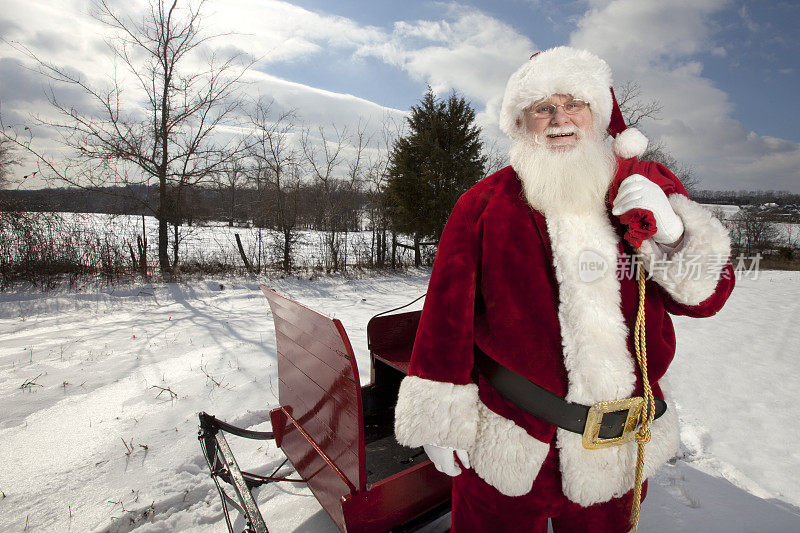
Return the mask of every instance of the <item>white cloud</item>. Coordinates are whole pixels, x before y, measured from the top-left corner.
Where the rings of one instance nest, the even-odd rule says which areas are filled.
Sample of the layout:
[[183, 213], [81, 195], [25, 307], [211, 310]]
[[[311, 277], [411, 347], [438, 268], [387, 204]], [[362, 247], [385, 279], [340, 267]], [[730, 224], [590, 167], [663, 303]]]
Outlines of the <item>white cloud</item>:
[[370, 26], [362, 26], [349, 19], [343, 17], [318, 14], [283, 1], [267, 0], [215, 0], [208, 4], [208, 16], [204, 19], [212, 32], [236, 32], [218, 40], [234, 45], [257, 58], [262, 58], [266, 63], [303, 59], [318, 53], [326, 47], [340, 48], [350, 50], [365, 44], [386, 39], [383, 30]]
[[284, 110], [295, 109], [303, 121], [312, 126], [316, 125], [346, 127], [352, 132], [361, 123], [369, 123], [372, 128], [378, 128], [386, 115], [398, 119], [405, 116], [405, 112], [378, 105], [373, 102], [352, 95], [333, 92], [289, 81], [254, 70], [248, 73], [247, 81], [252, 83], [250, 93], [265, 95], [273, 99], [278, 109]]
[[726, 57], [727, 55], [727, 50], [725, 47], [721, 46], [716, 46], [718, 47], [715, 47], [711, 50], [711, 54], [718, 57]]
[[710, 30], [706, 17], [724, 7], [728, 0], [674, 0], [667, 2], [660, 0], [606, 0], [589, 2], [591, 6], [578, 23], [579, 29], [571, 35], [571, 45], [591, 50], [607, 60], [623, 59], [632, 54], [634, 62], [655, 61], [662, 57], [673, 59], [685, 57], [710, 47]]
[[[339, 48], [351, 52], [360, 46], [388, 38], [378, 28], [362, 26], [344, 17], [321, 15], [282, 1], [268, 0], [210, 0], [205, 4], [201, 23], [203, 36], [215, 35], [181, 65], [187, 71], [207, 69], [207, 60], [211, 53], [226, 55], [242, 52], [263, 62], [301, 61], [329, 47]], [[66, 0], [54, 8], [50, 0], [32, 0], [18, 3], [20, 8], [5, 13], [4, 25], [12, 30], [5, 38], [22, 45], [47, 62], [80, 73], [93, 84], [107, 83], [114, 67], [105, 39], [109, 39], [117, 46], [116, 32], [89, 16], [88, 2], [80, 0]], [[112, 9], [128, 22], [139, 23], [148, 9], [149, 0], [127, 0], [123, 2], [110, 2]], [[31, 67], [34, 63], [22, 53], [6, 47], [0, 57], [13, 57]], [[135, 84], [123, 78], [123, 83], [134, 91]], [[124, 70], [118, 63], [117, 76], [125, 76]], [[25, 23], [35, 19], [36, 24]]]
[[[645, 126], [653, 140], [662, 139], [677, 158], [693, 167], [707, 188], [769, 188], [798, 189], [796, 168], [800, 168], [800, 144], [760, 137], [730, 117], [734, 107], [726, 93], [703, 75], [703, 64], [693, 58], [705, 52], [723, 58], [728, 51], [715, 42], [709, 17], [729, 5], [728, 0], [591, 0], [587, 11], [570, 37], [570, 45], [592, 50], [610, 63], [617, 81], [639, 81], [646, 98], [657, 98], [663, 106], [663, 120]], [[495, 125], [504, 88], [509, 75], [537, 48], [529, 39], [506, 24], [478, 11], [453, 4], [446, 19], [396, 23], [389, 39], [361, 45], [357, 54], [376, 56], [405, 70], [415, 79], [428, 82], [438, 94], [456, 88], [477, 103], [485, 106], [478, 114], [478, 121], [489, 139], [505, 140]]]
[[[477, 114], [489, 137], [502, 137], [496, 126], [499, 105], [505, 83], [511, 72], [535, 50], [533, 43], [506, 24], [473, 9], [450, 3], [445, 19], [395, 23], [390, 32], [371, 26], [362, 26], [346, 18], [315, 13], [282, 1], [250, 0], [211, 0], [206, 5], [202, 22], [205, 34], [224, 34], [208, 42], [203, 52], [227, 55], [242, 52], [265, 62], [291, 61], [298, 62], [332, 48], [357, 58], [376, 57], [405, 71], [413, 78], [431, 84], [439, 94], [456, 88], [484, 109]], [[103, 38], [111, 35], [110, 31], [86, 15], [84, 2], [73, 0], [65, 11], [49, 8], [46, 2], [34, 0], [7, 25], [19, 31], [18, 40], [55, 64], [80, 72], [94, 85], [110, 84], [108, 74], [114, 70]], [[247, 75], [248, 93], [270, 95], [282, 109], [295, 108], [304, 122], [313, 128], [320, 125], [356, 128], [359, 122], [378, 128], [387, 115], [399, 120], [405, 112], [385, 108], [355, 96], [335, 93], [284, 80], [252, 69]], [[140, 20], [147, 0], [132, 0], [113, 4], [129, 20]], [[129, 95], [134, 101], [144, 96], [130, 75], [118, 70]], [[198, 53], [184, 65], [189, 71], [202, 69], [205, 59]], [[22, 29], [25, 19], [39, 21], [33, 30]], [[30, 65], [30, 59], [15, 53], [13, 57]], [[27, 102], [17, 110], [33, 108], [33, 103]], [[77, 32], [61, 33], [65, 28], [79, 28]], [[51, 112], [38, 101], [40, 112]], [[48, 39], [37, 39], [36, 34], [48, 34]], [[78, 21], [71, 25], [66, 22], [70, 17]]]
[[443, 95], [454, 88], [473, 102], [477, 110], [476, 121], [483, 131], [488, 144], [497, 143], [499, 150], [504, 151], [509, 139], [498, 128], [499, 113], [506, 82], [511, 74], [539, 48], [532, 41], [507, 24], [472, 8], [451, 2], [448, 7], [445, 20], [420, 20], [412, 22], [403, 21], [395, 23], [391, 36], [384, 41], [363, 45], [355, 53], [360, 56], [373, 56], [404, 70], [414, 79], [429, 84], [437, 94]]
[[758, 31], [759, 25], [754, 22], [747, 9], [747, 6], [743, 4], [739, 10], [739, 14], [743, 22], [750, 32], [754, 32]]
[[503, 22], [478, 11], [464, 6], [451, 5], [446, 20], [433, 21], [397, 22], [391, 35], [386, 41], [362, 45], [356, 53], [363, 56], [375, 56], [408, 72], [413, 78], [430, 84], [438, 94], [454, 89], [461, 91], [469, 98], [483, 103], [502, 96], [506, 81], [512, 72], [537, 49], [531, 40]]

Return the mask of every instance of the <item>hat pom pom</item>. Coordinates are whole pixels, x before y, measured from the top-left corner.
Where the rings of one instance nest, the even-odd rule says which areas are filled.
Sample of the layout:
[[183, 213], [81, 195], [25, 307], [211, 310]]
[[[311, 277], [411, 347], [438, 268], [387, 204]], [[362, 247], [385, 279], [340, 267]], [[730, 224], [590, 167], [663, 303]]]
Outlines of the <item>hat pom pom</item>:
[[628, 128], [617, 135], [613, 142], [612, 147], [615, 154], [624, 159], [629, 159], [635, 157], [640, 157], [647, 150], [648, 140], [637, 128]]

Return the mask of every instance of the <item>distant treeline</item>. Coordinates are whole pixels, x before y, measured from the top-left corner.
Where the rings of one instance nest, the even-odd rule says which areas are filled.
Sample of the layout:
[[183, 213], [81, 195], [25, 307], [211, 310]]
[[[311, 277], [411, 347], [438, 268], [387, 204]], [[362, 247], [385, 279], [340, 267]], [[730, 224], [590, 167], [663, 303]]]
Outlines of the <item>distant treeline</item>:
[[[91, 189], [65, 188], [50, 188], [34, 190], [10, 190], [0, 191], [0, 197], [5, 208], [19, 211], [98, 213], [135, 215], [151, 215], [155, 213], [158, 203], [158, 186], [133, 185], [128, 187], [107, 187]], [[255, 221], [269, 227], [270, 214], [263, 209], [265, 192], [249, 188], [231, 188], [191, 187], [187, 198], [182, 198], [184, 221], [191, 223], [195, 221], [218, 220], [233, 222]], [[693, 199], [704, 204], [749, 205], [759, 205], [774, 203], [780, 206], [800, 206], [800, 195], [782, 191], [720, 191], [700, 190], [693, 195]], [[319, 212], [316, 203], [320, 192], [310, 185], [300, 190], [299, 217], [304, 227], [313, 228]], [[368, 199], [363, 192], [343, 191], [337, 194], [343, 198], [333, 203], [358, 211], [366, 206]], [[342, 217], [349, 220], [350, 225], [359, 225], [358, 216]], [[346, 229], [360, 229], [355, 226]]]
[[693, 199], [701, 203], [710, 204], [735, 205], [741, 206], [750, 205], [761, 205], [769, 203], [774, 203], [782, 207], [791, 206], [800, 206], [800, 194], [795, 194], [785, 191], [776, 191], [772, 190], [764, 191], [717, 191], [701, 190], [693, 195]]
[[129, 187], [108, 187], [97, 189], [63, 188], [47, 188], [35, 190], [5, 190], [0, 192], [6, 208], [18, 211], [43, 212], [70, 212], [124, 214], [136, 215], [143, 214], [151, 214], [151, 209], [155, 207], [157, 198], [157, 186], [131, 186]]
[[[89, 189], [71, 188], [49, 188], [34, 190], [0, 190], [0, 209], [16, 211], [41, 212], [105, 213], [119, 215], [155, 215], [158, 204], [158, 186], [107, 187]], [[225, 221], [234, 224], [253, 223], [261, 227], [271, 228], [277, 225], [274, 212], [270, 208], [274, 203], [277, 192], [273, 190], [257, 190], [249, 187], [221, 188], [194, 186], [181, 191], [179, 222], [190, 225], [208, 220]], [[332, 202], [339, 212], [335, 218], [341, 231], [354, 231], [362, 229], [364, 213], [369, 201], [369, 193], [356, 190], [330, 191]], [[310, 184], [283, 194], [296, 195], [298, 229], [320, 229], [322, 225], [320, 203], [322, 194], [318, 185]]]

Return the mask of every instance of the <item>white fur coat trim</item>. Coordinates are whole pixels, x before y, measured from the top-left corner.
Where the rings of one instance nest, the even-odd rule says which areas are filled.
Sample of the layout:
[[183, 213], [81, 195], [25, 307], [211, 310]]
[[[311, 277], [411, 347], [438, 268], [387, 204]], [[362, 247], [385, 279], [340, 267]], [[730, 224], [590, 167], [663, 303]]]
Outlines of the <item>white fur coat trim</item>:
[[507, 496], [519, 496], [529, 492], [549, 449], [549, 444], [536, 439], [512, 421], [493, 412], [478, 399], [478, 388], [476, 384], [458, 385], [410, 376], [402, 380], [395, 412], [395, 433], [399, 443], [411, 447], [433, 444], [466, 450], [473, 470], [484, 480]]
[[474, 384], [459, 385], [426, 379], [414, 376], [406, 376], [401, 383], [395, 413], [395, 434], [399, 443], [405, 446], [414, 447], [430, 444], [468, 450], [472, 448], [478, 432], [479, 419], [478, 408], [478, 386]]
[[[603, 401], [630, 397], [636, 384], [635, 362], [627, 347], [628, 328], [621, 311], [620, 283], [616, 275], [618, 238], [604, 209], [598, 208], [595, 212], [545, 214], [553, 252], [553, 261], [559, 286], [559, 315], [565, 364], [568, 376], [567, 400], [588, 405]], [[558, 429], [557, 434], [563, 492], [571, 500], [584, 506], [606, 501], [629, 490], [636, 458], [636, 444], [596, 450], [583, 449], [581, 435]], [[652, 439], [647, 448], [651, 472], [675, 453], [678, 438], [677, 419], [673, 420], [674, 410], [669, 409], [652, 427]], [[587, 252], [594, 257], [601, 256], [608, 266], [604, 276], [587, 281], [580, 268]]]
[[[637, 444], [632, 441], [623, 445], [599, 450], [590, 450], [582, 447], [582, 436], [559, 428], [556, 435], [562, 476], [562, 490], [568, 499], [583, 506], [587, 506], [621, 496], [633, 488], [637, 455]], [[664, 380], [659, 382], [668, 405], [667, 410], [661, 417], [654, 421], [651, 427], [651, 441], [645, 446], [645, 456], [644, 479], [648, 478], [657, 471], [659, 467], [675, 456], [678, 450], [680, 441], [678, 418], [674, 403], [669, 401]]]
[[670, 255], [661, 250], [651, 239], [644, 241], [640, 248], [645, 257], [645, 266], [654, 280], [666, 290], [676, 302], [686, 305], [698, 305], [712, 295], [718, 283], [721, 271], [728, 260], [731, 252], [730, 238], [727, 229], [706, 208], [678, 193], [669, 196], [670, 204], [677, 215], [682, 219], [684, 226], [684, 236], [682, 246]]

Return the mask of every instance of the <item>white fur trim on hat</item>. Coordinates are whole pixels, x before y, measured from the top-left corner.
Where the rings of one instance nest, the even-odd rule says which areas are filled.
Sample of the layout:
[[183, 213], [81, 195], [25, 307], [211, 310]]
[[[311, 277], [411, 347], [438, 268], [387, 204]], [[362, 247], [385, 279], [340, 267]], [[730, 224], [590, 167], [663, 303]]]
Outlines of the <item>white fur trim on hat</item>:
[[613, 142], [612, 147], [615, 154], [624, 159], [628, 159], [642, 156], [647, 148], [648, 140], [638, 129], [629, 127], [617, 135]]
[[596, 126], [603, 132], [609, 125], [612, 107], [610, 89], [612, 82], [611, 70], [605, 61], [589, 51], [563, 46], [543, 51], [534, 56], [512, 74], [507, 84], [500, 115], [500, 129], [515, 140], [525, 133], [522, 121], [522, 112], [531, 104], [554, 94], [569, 94], [590, 104]]

